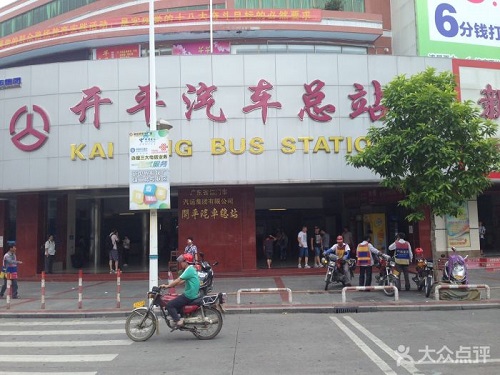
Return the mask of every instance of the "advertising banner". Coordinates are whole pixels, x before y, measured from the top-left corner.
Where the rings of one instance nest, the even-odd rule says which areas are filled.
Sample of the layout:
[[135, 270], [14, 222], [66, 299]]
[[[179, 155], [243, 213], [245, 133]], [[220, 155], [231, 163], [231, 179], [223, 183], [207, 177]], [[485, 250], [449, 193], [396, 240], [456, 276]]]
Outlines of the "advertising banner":
[[470, 232], [469, 215], [467, 203], [465, 203], [462, 208], [463, 212], [462, 214], [456, 217], [446, 215], [446, 227], [447, 239], [448, 247], [471, 247]]
[[129, 134], [129, 165], [130, 171], [129, 190], [130, 194], [129, 201], [129, 206], [130, 210], [170, 209], [170, 189], [169, 166], [169, 149], [168, 130], [157, 130], [159, 131], [136, 132]]
[[498, 50], [500, 46], [500, 6], [495, 1], [461, 0], [428, 0], [426, 1], [416, 1], [418, 52], [420, 56], [443, 57], [500, 61]]
[[386, 240], [386, 218], [384, 213], [374, 213], [370, 214], [363, 214], [364, 230], [364, 234], [371, 234], [371, 242], [375, 248], [381, 251], [385, 251], [387, 249]]

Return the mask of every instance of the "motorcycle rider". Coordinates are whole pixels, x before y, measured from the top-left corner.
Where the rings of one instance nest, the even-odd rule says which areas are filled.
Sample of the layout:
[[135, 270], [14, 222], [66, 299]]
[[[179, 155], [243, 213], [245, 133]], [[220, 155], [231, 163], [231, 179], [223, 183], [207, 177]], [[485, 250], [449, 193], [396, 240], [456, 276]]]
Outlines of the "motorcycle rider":
[[324, 252], [323, 256], [327, 257], [330, 254], [335, 254], [344, 261], [343, 266], [343, 270], [346, 281], [344, 285], [351, 286], [351, 279], [349, 269], [349, 265], [347, 261], [349, 259], [350, 249], [349, 245], [343, 242], [343, 236], [339, 235], [336, 239], [336, 243], [329, 249]]
[[183, 272], [180, 276], [169, 284], [164, 284], [160, 285], [160, 288], [172, 288], [181, 284], [185, 284], [185, 288], [184, 292], [166, 304], [166, 308], [175, 323], [174, 329], [178, 329], [184, 325], [184, 320], [180, 318], [179, 312], [182, 308], [190, 303], [199, 296], [200, 282], [197, 272], [193, 265], [194, 261], [193, 254], [187, 253], [179, 256], [177, 259]]
[[[395, 240], [388, 248], [390, 251], [394, 251], [394, 256], [396, 265], [396, 269], [399, 273], [398, 277], [400, 282], [401, 271], [404, 275], [405, 283], [405, 290], [408, 291], [410, 290], [409, 272], [409, 264], [411, 263], [413, 256], [411, 246], [409, 242], [405, 241], [405, 233], [399, 232], [396, 237]], [[401, 283], [398, 284], [401, 285]]]
[[374, 254], [377, 256], [383, 256], [384, 254], [373, 246], [370, 242], [372, 238], [368, 235], [364, 237], [362, 242], [358, 244], [356, 251], [357, 259], [357, 264], [360, 270], [359, 277], [359, 286], [371, 286], [372, 280], [372, 267], [374, 264], [374, 258], [372, 254]]

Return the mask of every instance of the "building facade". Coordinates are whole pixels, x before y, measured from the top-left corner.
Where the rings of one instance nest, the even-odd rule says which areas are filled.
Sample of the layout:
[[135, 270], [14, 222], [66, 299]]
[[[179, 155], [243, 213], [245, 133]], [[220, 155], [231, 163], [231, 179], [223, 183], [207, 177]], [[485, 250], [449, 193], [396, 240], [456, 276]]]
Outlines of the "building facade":
[[[171, 209], [159, 212], [158, 228], [160, 267], [167, 266], [171, 250], [184, 247], [185, 237], [194, 236], [196, 245], [211, 258], [220, 261], [220, 271], [256, 270], [263, 255], [261, 242], [268, 233], [285, 232], [289, 239], [289, 256], [296, 259], [296, 237], [303, 224], [312, 229], [316, 224], [336, 236], [347, 225], [358, 239], [371, 230], [377, 247], [384, 249], [397, 231], [406, 231], [412, 244], [423, 247], [430, 254], [429, 220], [411, 225], [404, 220], [405, 214], [397, 205], [398, 194], [378, 188], [379, 179], [369, 171], [353, 168], [345, 164], [345, 156], [362, 150], [366, 143], [365, 135], [370, 126], [382, 126], [382, 87], [398, 74], [411, 75], [431, 66], [440, 71], [454, 70], [465, 80], [460, 84], [464, 97], [479, 101], [484, 86], [500, 87], [497, 64], [469, 66], [454, 59], [393, 55], [390, 1], [344, 1], [344, 11], [323, 10], [326, 2], [300, 1], [214, 1], [211, 22], [206, 1], [155, 1], [156, 61], [156, 117], [166, 119], [174, 126], [169, 133]], [[131, 238], [133, 262], [141, 270], [148, 264], [149, 216], [145, 211], [129, 209], [129, 135], [149, 129], [148, 1], [42, 1], [19, 1], [0, 11], [0, 65], [4, 89], [0, 91], [0, 175], [0, 243], [5, 249], [9, 241], [16, 241], [19, 258], [24, 261], [20, 276], [32, 276], [42, 270], [43, 256], [39, 248], [49, 234], [55, 234], [57, 246], [56, 270], [67, 271], [74, 267], [73, 256], [82, 256], [85, 266], [97, 271], [108, 259], [103, 247], [105, 236], [114, 228]], [[477, 202], [467, 204], [467, 241], [461, 249], [474, 253], [479, 251]], [[39, 8], [54, 12], [54, 16], [33, 25], [19, 26], [29, 13], [33, 22]], [[438, 224], [438, 246], [444, 250], [449, 242], [446, 218]], [[482, 72], [481, 81], [471, 78]]]

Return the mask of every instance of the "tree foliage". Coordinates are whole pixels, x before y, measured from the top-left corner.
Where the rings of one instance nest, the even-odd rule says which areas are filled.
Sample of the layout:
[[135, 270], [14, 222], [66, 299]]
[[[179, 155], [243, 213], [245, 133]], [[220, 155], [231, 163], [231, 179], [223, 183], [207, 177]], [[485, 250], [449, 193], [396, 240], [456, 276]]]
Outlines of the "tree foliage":
[[371, 127], [367, 134], [368, 146], [359, 154], [346, 156], [347, 163], [357, 168], [365, 167], [380, 175], [382, 186], [400, 191], [406, 196], [398, 203], [410, 212], [406, 220], [413, 221], [424, 219], [424, 207], [429, 207], [433, 213], [439, 216], [449, 215], [457, 216], [463, 203], [483, 192], [491, 184], [488, 176], [490, 172], [499, 168], [500, 158], [495, 137], [497, 129], [496, 123], [482, 118], [478, 108], [472, 101], [460, 102], [457, 95], [455, 78], [451, 72], [436, 73], [435, 69], [430, 68], [409, 78], [398, 76], [385, 86], [382, 102], [387, 110], [382, 127]]

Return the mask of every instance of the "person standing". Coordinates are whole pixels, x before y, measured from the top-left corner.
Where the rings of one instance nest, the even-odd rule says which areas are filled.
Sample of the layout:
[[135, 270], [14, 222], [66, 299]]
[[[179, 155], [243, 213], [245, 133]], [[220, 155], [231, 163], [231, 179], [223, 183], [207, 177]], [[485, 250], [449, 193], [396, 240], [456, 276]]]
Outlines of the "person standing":
[[349, 265], [347, 261], [349, 258], [350, 252], [350, 248], [348, 244], [344, 242], [343, 236], [339, 235], [336, 239], [336, 243], [329, 249], [324, 252], [324, 255], [327, 256], [330, 254], [336, 254], [339, 258], [343, 260], [343, 269], [345, 277], [345, 282], [347, 286], [351, 286], [351, 278], [349, 270]]
[[280, 230], [277, 235], [277, 241], [280, 251], [280, 260], [286, 260], [287, 256], [288, 238], [284, 231]]
[[354, 247], [354, 241], [352, 232], [348, 229], [350, 228], [346, 226], [343, 229], [343, 234], [342, 232], [343, 240], [349, 247], [353, 249]]
[[485, 246], [486, 242], [485, 236], [486, 232], [486, 229], [483, 222], [481, 221], [479, 221], [479, 229], [480, 247], [480, 254], [483, 255], [484, 253]]
[[323, 266], [320, 261], [320, 254], [323, 252], [322, 247], [322, 238], [320, 233], [320, 229], [317, 225], [314, 228], [314, 233], [310, 240], [311, 248], [313, 250], [314, 254], [314, 268], [318, 268], [323, 267]]
[[360, 270], [359, 277], [359, 286], [371, 286], [372, 280], [372, 268], [374, 264], [374, 259], [373, 254], [381, 257], [383, 253], [377, 249], [370, 243], [372, 237], [368, 236], [365, 236], [360, 244], [358, 244], [356, 251], [357, 260], [357, 264]]
[[[116, 273], [118, 271], [119, 267], [119, 260], [118, 245], [119, 241], [118, 232], [116, 229], [113, 229], [109, 235], [111, 244], [111, 247], [109, 251], [109, 262], [110, 274]], [[115, 267], [113, 270], [113, 262]]]
[[45, 243], [45, 271], [48, 275], [53, 273], [53, 265], [55, 257], [56, 251], [54, 237], [53, 235], [49, 235], [48, 239]]
[[263, 250], [266, 258], [267, 264], [267, 268], [270, 269], [271, 267], [274, 249], [274, 243], [276, 239], [275, 237], [269, 234], [264, 241], [263, 246]]
[[128, 236], [124, 236], [124, 237], [122, 241], [122, 256], [123, 266], [126, 267], [128, 266], [129, 259], [130, 245], [131, 242]]
[[399, 280], [399, 287], [401, 284], [400, 276], [403, 272], [405, 281], [405, 290], [408, 291], [410, 290], [409, 272], [409, 264], [411, 263], [413, 256], [410, 243], [405, 240], [405, 233], [399, 232], [396, 237], [395, 241], [387, 248], [391, 251], [394, 251], [394, 255], [396, 266], [396, 270], [400, 272], [398, 276]]
[[11, 279], [11, 292], [12, 298], [17, 299], [19, 298], [18, 293], [17, 272], [17, 268], [18, 264], [22, 264], [22, 261], [17, 260], [16, 255], [17, 249], [15, 245], [9, 245], [9, 251], [4, 255], [3, 260], [2, 267], [5, 271], [4, 282], [0, 292], [0, 298], [2, 298], [7, 288], [7, 281]]
[[330, 247], [330, 235], [323, 229], [321, 229], [320, 232], [322, 239], [322, 251], [325, 251], [329, 249]]
[[301, 231], [299, 232], [297, 237], [299, 249], [298, 266], [298, 268], [302, 268], [301, 262], [303, 257], [304, 259], [304, 268], [311, 268], [308, 264], [308, 254], [309, 248], [308, 250], [307, 235], [307, 227], [303, 226]]
[[194, 241], [193, 237], [188, 237], [187, 240], [187, 244], [184, 251], [184, 254], [191, 254], [196, 263], [198, 260], [198, 253], [197, 246], [195, 245], [193, 241]]

